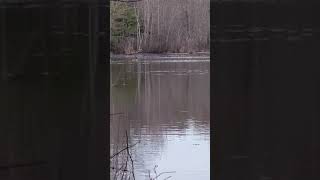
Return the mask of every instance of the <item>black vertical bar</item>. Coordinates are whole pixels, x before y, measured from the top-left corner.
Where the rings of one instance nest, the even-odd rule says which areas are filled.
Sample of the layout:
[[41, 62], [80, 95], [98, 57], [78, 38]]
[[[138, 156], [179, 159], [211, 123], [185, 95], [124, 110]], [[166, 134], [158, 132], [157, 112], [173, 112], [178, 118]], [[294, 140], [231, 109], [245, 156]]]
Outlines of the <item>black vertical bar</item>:
[[89, 67], [90, 72], [89, 75], [89, 88], [90, 116], [91, 120], [92, 118], [90, 129], [88, 147], [88, 157], [89, 179], [108, 179], [109, 163], [109, 147], [108, 136], [109, 128], [109, 123], [107, 118], [109, 115], [109, 79], [108, 58], [109, 50], [106, 46], [109, 37], [105, 36], [107, 31], [106, 27], [108, 7], [105, 6], [105, 3], [101, 3], [101, 7], [96, 3], [89, 5], [89, 18], [88, 22], [89, 28], [89, 60], [90, 58]]
[[[0, 70], [0, 93], [1, 97], [0, 108], [0, 119], [1, 117], [0, 126], [1, 129], [0, 134], [0, 162], [1, 164], [5, 164], [9, 162], [9, 156], [8, 156], [10, 151], [9, 147], [9, 131], [8, 131], [10, 123], [8, 119], [8, 110], [9, 112], [8, 104], [8, 100], [7, 81], [5, 81], [7, 77], [6, 70], [7, 72], [6, 59], [6, 14], [5, 7], [4, 5], [0, 5], [1, 11], [1, 23], [0, 21], [1, 29], [1, 40], [0, 38], [1, 44], [0, 48], [1, 46], [0, 53], [1, 51]], [[2, 177], [6, 177], [10, 176], [10, 170], [8, 169], [1, 169], [0, 167], [0, 179], [2, 179]]]
[[[97, 17], [95, 13], [96, 11], [94, 5], [93, 6], [89, 4], [89, 23], [88, 21], [89, 29], [88, 28], [89, 36], [89, 81], [90, 103], [90, 112], [92, 119], [96, 120], [95, 112], [94, 91], [95, 74], [96, 62], [96, 45], [95, 47], [96, 39], [96, 21], [95, 21]], [[92, 122], [95, 123], [95, 121]], [[95, 125], [93, 124], [92, 124], [93, 126]]]
[[44, 42], [44, 57], [45, 61], [43, 71], [41, 73], [44, 75], [49, 75], [49, 57], [50, 59], [49, 50], [49, 34], [50, 36], [49, 29], [49, 16], [48, 11], [49, 13], [49, 8], [45, 7], [43, 7], [43, 20]]
[[1, 9], [1, 26], [2, 27], [1, 34], [2, 51], [1, 55], [2, 63], [1, 61], [2, 71], [2, 79], [5, 80], [7, 79], [7, 63], [6, 46], [6, 7], [1, 7], [2, 11]]
[[106, 89], [108, 89], [104, 92], [106, 93], [105, 99], [107, 103], [107, 106], [102, 106], [105, 118], [106, 118], [106, 122], [104, 127], [106, 127], [106, 131], [104, 142], [105, 140], [105, 150], [104, 148], [106, 158], [105, 162], [106, 166], [105, 172], [109, 172], [106, 175], [109, 180], [110, 168], [110, 163], [109, 159], [110, 155], [110, 120], [110, 106], [109, 108], [110, 102], [110, 70], [110, 26], [110, 1], [106, 1], [102, 0], [103, 4], [107, 5], [106, 6], [102, 6], [100, 12], [100, 16], [99, 21], [102, 22], [101, 26], [98, 28], [102, 30], [100, 31], [104, 33], [105, 33], [103, 37], [102, 35], [100, 46], [100, 54], [101, 64], [103, 64], [101, 71], [103, 76], [107, 77], [106, 80]]

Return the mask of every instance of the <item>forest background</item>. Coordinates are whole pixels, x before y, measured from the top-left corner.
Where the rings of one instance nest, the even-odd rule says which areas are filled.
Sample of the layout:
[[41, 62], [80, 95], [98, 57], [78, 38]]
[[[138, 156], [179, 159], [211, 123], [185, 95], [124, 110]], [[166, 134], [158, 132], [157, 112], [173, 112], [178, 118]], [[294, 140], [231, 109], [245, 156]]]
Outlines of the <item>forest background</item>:
[[152, 53], [165, 53], [169, 52], [178, 53], [190, 53], [202, 51], [209, 52], [210, 28], [210, 0], [140, 0], [134, 1], [130, 0], [129, 2], [117, 1], [111, 1], [111, 17], [110, 21], [111, 29], [111, 52], [117, 54], [131, 54], [139, 52]]

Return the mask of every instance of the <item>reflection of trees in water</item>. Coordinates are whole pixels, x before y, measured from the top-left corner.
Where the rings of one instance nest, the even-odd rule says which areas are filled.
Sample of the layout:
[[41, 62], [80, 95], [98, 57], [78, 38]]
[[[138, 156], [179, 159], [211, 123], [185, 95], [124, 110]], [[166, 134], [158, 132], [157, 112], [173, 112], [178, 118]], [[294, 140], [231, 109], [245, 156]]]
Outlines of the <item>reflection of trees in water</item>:
[[130, 64], [112, 65], [111, 74], [112, 72], [112, 82], [123, 80], [128, 82], [124, 85], [111, 87], [111, 113], [122, 113], [124, 114], [112, 115], [110, 124], [111, 128], [111, 154], [120, 150], [125, 144], [125, 131], [130, 132], [130, 141], [134, 143], [141, 139], [141, 143], [131, 150], [135, 158], [139, 158], [140, 165], [144, 167], [143, 156], [143, 152], [154, 152], [157, 157], [164, 149], [167, 141], [166, 136], [174, 134], [183, 136], [190, 127], [194, 128], [195, 133], [209, 132], [209, 93], [210, 81], [208, 72], [209, 68], [209, 63], [138, 63]]
[[[112, 65], [111, 71], [111, 87], [110, 94], [111, 92], [110, 105], [110, 125], [111, 129], [110, 134], [110, 145], [111, 143], [110, 155], [114, 154], [122, 149], [126, 144], [124, 136], [126, 131], [130, 129], [130, 125], [128, 119], [128, 113], [134, 104], [134, 98], [131, 97], [134, 95], [135, 87], [135, 83], [131, 83], [134, 79], [134, 74], [129, 74], [126, 66], [118, 65]], [[110, 165], [112, 167], [110, 175], [112, 179], [118, 179], [115, 175], [118, 170], [122, 166], [126, 159], [125, 153], [121, 153], [113, 158]], [[121, 173], [119, 177], [121, 179]]]
[[113, 65], [111, 69], [111, 84], [114, 84], [111, 88], [110, 108], [110, 112], [111, 116], [110, 115], [111, 138], [111, 145], [115, 142], [121, 142], [122, 137], [125, 131], [129, 129], [130, 127], [127, 119], [129, 110], [131, 109], [134, 104], [133, 97], [135, 89], [134, 84], [128, 84], [128, 81], [132, 80], [135, 74], [128, 74], [126, 71], [125, 66]]
[[[203, 123], [209, 125], [208, 116], [209, 118], [209, 74], [200, 76], [192, 75], [197, 73], [186, 73], [190, 70], [199, 70], [199, 63], [170, 63], [171, 66], [168, 66], [169, 63], [158, 64], [148, 65], [151, 73], [146, 73], [144, 77], [141, 77], [141, 88], [139, 92], [134, 112], [133, 117], [137, 117], [136, 121], [141, 121], [143, 125], [150, 128], [154, 132], [163, 128], [172, 127], [176, 127], [181, 130], [187, 128], [186, 119], [192, 119], [197, 120], [198, 123]], [[169, 73], [165, 71], [171, 71]]]

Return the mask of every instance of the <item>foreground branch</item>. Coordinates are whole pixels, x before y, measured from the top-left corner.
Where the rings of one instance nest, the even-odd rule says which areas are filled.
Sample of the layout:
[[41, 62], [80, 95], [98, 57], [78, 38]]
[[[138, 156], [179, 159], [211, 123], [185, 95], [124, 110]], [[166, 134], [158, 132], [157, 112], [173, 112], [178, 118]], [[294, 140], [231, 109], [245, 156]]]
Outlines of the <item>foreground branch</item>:
[[122, 152], [128, 149], [133, 147], [134, 146], [140, 142], [138, 142], [130, 146], [128, 146], [116, 153], [109, 158], [111, 159], [118, 155]]
[[[132, 167], [132, 171], [133, 179], [135, 180], [134, 167], [133, 160], [131, 155], [129, 151], [129, 148], [127, 148], [127, 152], [130, 158]], [[126, 132], [126, 137], [127, 141], [126, 141], [127, 143], [127, 147], [129, 147], [129, 142], [128, 144], [129, 138], [128, 140], [127, 130]]]

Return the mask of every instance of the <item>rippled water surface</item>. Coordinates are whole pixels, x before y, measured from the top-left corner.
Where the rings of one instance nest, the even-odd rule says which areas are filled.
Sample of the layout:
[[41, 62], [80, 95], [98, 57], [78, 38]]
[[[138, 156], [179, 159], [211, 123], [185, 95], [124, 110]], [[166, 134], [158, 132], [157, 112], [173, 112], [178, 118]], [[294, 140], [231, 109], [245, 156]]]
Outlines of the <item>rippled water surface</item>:
[[167, 178], [177, 180], [210, 180], [210, 121], [210, 108], [209, 93], [210, 81], [209, 71], [210, 61], [149, 61], [141, 62], [123, 61], [112, 62], [111, 67], [111, 100], [110, 108], [111, 118], [110, 122], [111, 132], [111, 156], [129, 146], [129, 152], [125, 150], [115, 156], [111, 160], [111, 179], [133, 179], [133, 172], [135, 180], [147, 180], [158, 176], [158, 180], [166, 179]]

